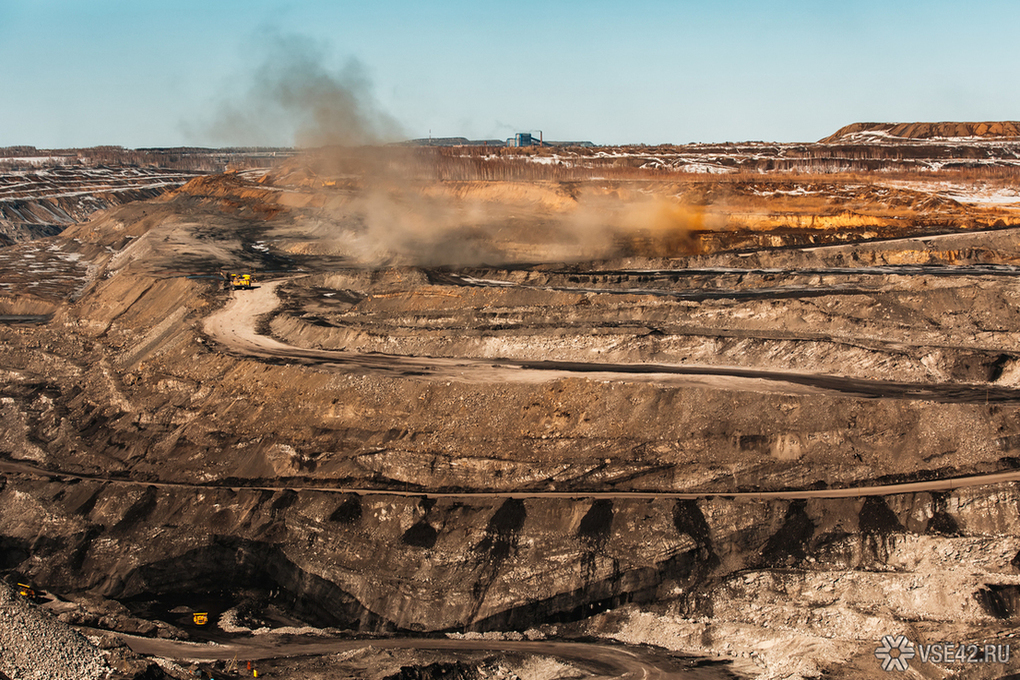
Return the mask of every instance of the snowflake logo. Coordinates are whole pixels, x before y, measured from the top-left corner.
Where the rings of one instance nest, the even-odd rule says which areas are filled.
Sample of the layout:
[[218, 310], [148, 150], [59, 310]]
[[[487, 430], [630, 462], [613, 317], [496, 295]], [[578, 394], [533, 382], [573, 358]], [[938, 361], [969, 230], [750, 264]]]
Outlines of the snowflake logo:
[[874, 654], [881, 662], [882, 669], [886, 671], [906, 671], [908, 667], [908, 661], [916, 656], [912, 643], [903, 635], [896, 636], [884, 635], [881, 640], [882, 646], [876, 649]]

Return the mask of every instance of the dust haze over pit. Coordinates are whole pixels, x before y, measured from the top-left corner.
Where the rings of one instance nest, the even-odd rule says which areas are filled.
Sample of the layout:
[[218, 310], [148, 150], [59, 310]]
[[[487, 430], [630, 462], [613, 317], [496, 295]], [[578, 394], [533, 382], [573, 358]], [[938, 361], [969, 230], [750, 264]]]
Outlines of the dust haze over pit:
[[373, 266], [395, 264], [460, 266], [536, 259], [521, 252], [555, 251], [554, 260], [609, 256], [620, 236], [646, 231], [687, 253], [697, 248], [689, 229], [704, 222], [698, 214], [669, 202], [641, 199], [626, 201], [604, 196], [563, 196], [556, 212], [537, 226], [520, 217], [540, 208], [525, 197], [510, 205], [489, 199], [470, 187], [450, 192], [424, 191], [422, 181], [439, 180], [431, 156], [436, 150], [389, 145], [408, 136], [398, 121], [375, 100], [367, 68], [354, 56], [339, 66], [330, 58], [330, 45], [301, 35], [266, 32], [256, 42], [249, 72], [234, 79], [237, 84], [215, 105], [212, 117], [191, 130], [196, 136], [225, 145], [292, 145], [305, 151], [294, 163], [310, 168], [317, 176], [357, 176], [355, 196], [341, 208], [322, 209], [317, 231], [343, 240], [355, 259]]
[[251, 62], [256, 64], [251, 71], [232, 79], [242, 85], [240, 91], [227, 84], [225, 97], [214, 105], [215, 114], [196, 125], [184, 124], [191, 136], [226, 145], [291, 145], [301, 148], [379, 144], [395, 141], [404, 137], [401, 125], [375, 101], [366, 67], [355, 56], [348, 57], [340, 68], [330, 63], [327, 44], [300, 35], [271, 32], [259, 37]]

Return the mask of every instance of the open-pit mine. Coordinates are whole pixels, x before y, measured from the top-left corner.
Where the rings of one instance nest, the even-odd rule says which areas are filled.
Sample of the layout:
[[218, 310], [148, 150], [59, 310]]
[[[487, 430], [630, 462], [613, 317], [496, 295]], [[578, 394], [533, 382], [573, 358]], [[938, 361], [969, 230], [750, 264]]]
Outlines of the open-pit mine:
[[41, 152], [31, 167], [0, 170], [0, 679], [335, 678], [457, 679], [730, 678], [1020, 677], [1020, 234], [1020, 134], [1015, 123], [850, 126], [818, 143], [569, 148], [389, 147], [320, 149], [214, 174], [139, 165], [54, 164]]

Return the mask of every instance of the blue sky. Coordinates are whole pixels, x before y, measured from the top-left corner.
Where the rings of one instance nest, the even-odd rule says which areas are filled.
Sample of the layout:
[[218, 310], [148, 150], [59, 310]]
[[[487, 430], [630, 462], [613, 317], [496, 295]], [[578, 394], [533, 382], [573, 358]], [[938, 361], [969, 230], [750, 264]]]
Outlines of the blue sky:
[[215, 123], [224, 110], [239, 112], [251, 105], [254, 78], [277, 44], [299, 45], [304, 56], [318, 59], [316, 71], [344, 82], [354, 63], [369, 115], [379, 112], [399, 125], [398, 135], [506, 138], [517, 130], [542, 130], [548, 139], [585, 139], [600, 143], [683, 143], [695, 141], [813, 141], [855, 121], [1020, 120], [1020, 42], [1014, 39], [1020, 20], [1020, 4], [1014, 0], [787, 2], [633, 0], [629, 2], [529, 0], [508, 3], [384, 0], [370, 2], [238, 0], [0, 0], [0, 145], [29, 144], [40, 148], [116, 144], [130, 147], [238, 143], [291, 144], [295, 128], [285, 113], [234, 136]]

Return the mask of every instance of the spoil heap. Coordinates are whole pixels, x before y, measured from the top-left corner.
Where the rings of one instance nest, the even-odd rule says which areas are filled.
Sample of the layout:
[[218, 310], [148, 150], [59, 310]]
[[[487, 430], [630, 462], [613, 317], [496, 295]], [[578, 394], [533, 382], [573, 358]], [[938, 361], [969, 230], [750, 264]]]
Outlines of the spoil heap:
[[0, 583], [0, 676], [5, 674], [13, 680], [90, 680], [106, 677], [110, 671], [99, 650], [81, 634], [17, 595], [6, 584]]

